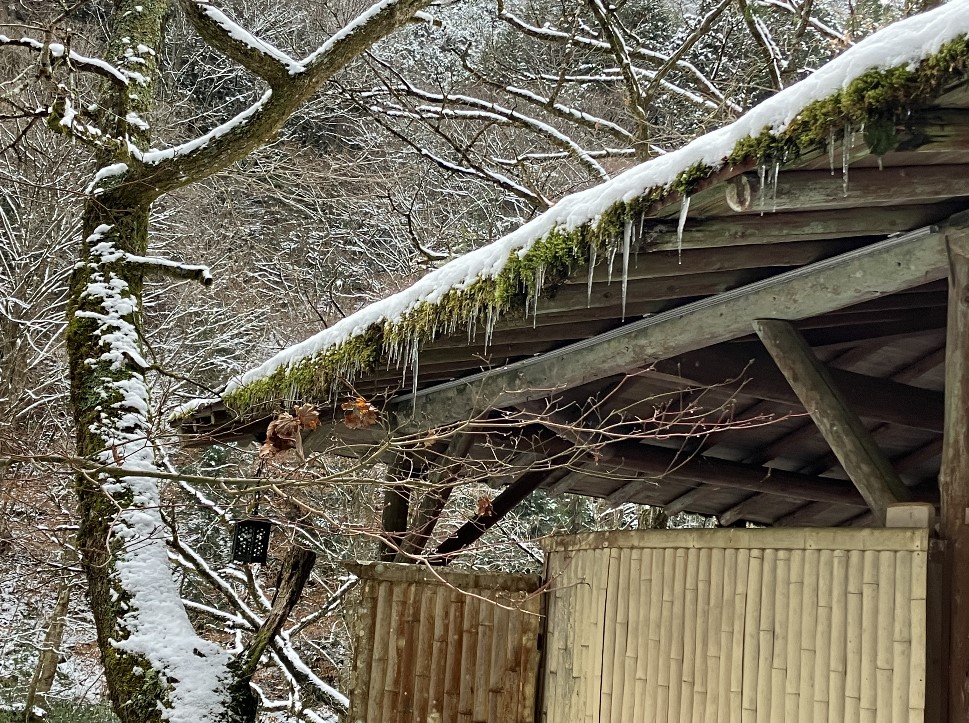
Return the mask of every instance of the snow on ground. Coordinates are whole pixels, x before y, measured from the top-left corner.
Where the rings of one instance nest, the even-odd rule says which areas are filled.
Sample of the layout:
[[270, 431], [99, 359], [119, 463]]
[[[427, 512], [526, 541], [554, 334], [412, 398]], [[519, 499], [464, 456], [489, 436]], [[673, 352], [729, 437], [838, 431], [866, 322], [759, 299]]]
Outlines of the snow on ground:
[[[367, 331], [372, 325], [395, 321], [421, 303], [438, 303], [449, 290], [464, 290], [480, 278], [495, 277], [504, 267], [513, 253], [522, 256], [538, 241], [555, 229], [571, 230], [587, 223], [595, 223], [602, 213], [619, 202], [633, 200], [653, 188], [669, 187], [681, 173], [698, 163], [719, 169], [740, 140], [758, 136], [766, 129], [781, 134], [804, 108], [837, 92], [868, 71], [903, 66], [916, 67], [921, 60], [937, 52], [946, 43], [969, 32], [969, 0], [953, 0], [939, 9], [898, 22], [862, 41], [806, 79], [776, 94], [730, 125], [700, 137], [680, 149], [637, 166], [607, 182], [563, 199], [548, 211], [494, 243], [467, 254], [430, 273], [409, 288], [358, 311], [316, 335], [285, 350], [226, 384], [225, 394], [335, 346]], [[212, 400], [195, 400], [176, 412], [181, 415]]]

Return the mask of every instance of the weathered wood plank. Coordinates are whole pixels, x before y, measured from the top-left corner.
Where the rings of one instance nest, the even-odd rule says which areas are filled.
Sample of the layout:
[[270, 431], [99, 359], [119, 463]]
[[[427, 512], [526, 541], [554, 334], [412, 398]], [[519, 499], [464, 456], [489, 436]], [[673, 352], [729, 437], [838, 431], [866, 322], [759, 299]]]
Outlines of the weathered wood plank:
[[419, 392], [416, 400], [404, 395], [393, 400], [398, 423], [411, 428], [433, 427], [474, 417], [478, 409], [513, 405], [547, 396], [550, 390], [561, 389], [624, 372], [648, 363], [747, 334], [750, 320], [770, 316], [799, 320], [944, 277], [947, 260], [941, 231], [928, 230], [901, 236], [773, 277], [769, 282], [761, 282], [634, 322], [614, 331], [517, 364], [502, 370], [471, 376]]
[[650, 248], [675, 251], [680, 244], [685, 249], [731, 247], [740, 244], [774, 245], [778, 243], [894, 234], [938, 222], [963, 209], [958, 204], [949, 202], [937, 204], [902, 205], [879, 209], [876, 215], [868, 208], [858, 208], [764, 214], [760, 216], [747, 215], [689, 219], [681, 240], [677, 239], [676, 222], [656, 224], [647, 233]]
[[941, 201], [960, 195], [969, 195], [969, 171], [966, 166], [936, 165], [932, 166], [893, 168], [858, 168], [851, 171], [846, 193], [842, 178], [825, 171], [788, 171], [780, 175], [776, 185], [772, 185], [762, 194], [759, 177], [749, 174], [737, 177], [727, 188], [727, 202], [731, 209], [740, 212], [749, 212], [870, 207], [875, 206], [892, 206], [900, 201], [900, 189], [904, 188], [904, 200], [908, 202], [920, 201], [924, 202]]
[[890, 504], [910, 499], [910, 494], [855, 412], [851, 409], [829, 371], [820, 362], [794, 327], [789, 322], [770, 319], [762, 319], [754, 322], [755, 330], [800, 399], [853, 482], [865, 498], [880, 524], [884, 524], [886, 509]]
[[965, 463], [969, 456], [969, 239], [964, 235], [951, 234], [947, 242], [951, 266], [949, 276], [949, 309], [946, 351], [946, 393], [945, 428], [939, 484], [941, 496], [941, 531], [947, 547], [943, 565], [944, 595], [949, 604], [949, 630], [950, 642], [947, 659], [942, 663], [948, 672], [948, 721], [956, 721], [969, 707], [969, 525], [965, 524], [969, 504], [969, 466]]

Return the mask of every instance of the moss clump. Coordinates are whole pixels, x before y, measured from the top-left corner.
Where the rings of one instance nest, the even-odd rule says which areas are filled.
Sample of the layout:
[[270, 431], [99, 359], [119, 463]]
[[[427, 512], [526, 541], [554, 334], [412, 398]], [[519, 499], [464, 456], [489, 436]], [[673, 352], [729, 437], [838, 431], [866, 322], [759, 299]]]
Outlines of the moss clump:
[[[330, 397], [342, 383], [362, 372], [372, 371], [385, 354], [400, 359], [416, 346], [432, 340], [439, 334], [478, 324], [523, 307], [534, 295], [550, 293], [588, 259], [591, 250], [604, 251], [619, 245], [625, 226], [656, 205], [670, 199], [672, 193], [689, 196], [718, 169], [698, 162], [681, 172], [669, 186], [648, 189], [635, 200], [614, 204], [593, 222], [573, 230], [555, 229], [520, 256], [514, 251], [496, 277], [479, 279], [464, 289], [447, 291], [437, 303], [422, 303], [393, 322], [372, 326], [366, 333], [234, 391], [223, 400], [242, 415], [256, 406], [288, 396], [292, 399]], [[906, 114], [935, 98], [969, 70], [969, 40], [965, 36], [950, 42], [917, 66], [868, 71], [842, 89], [805, 107], [781, 134], [768, 129], [738, 142], [722, 164], [782, 163], [814, 150], [823, 149], [846, 128], [866, 127], [866, 139], [873, 153], [882, 154], [897, 144], [896, 127]]]

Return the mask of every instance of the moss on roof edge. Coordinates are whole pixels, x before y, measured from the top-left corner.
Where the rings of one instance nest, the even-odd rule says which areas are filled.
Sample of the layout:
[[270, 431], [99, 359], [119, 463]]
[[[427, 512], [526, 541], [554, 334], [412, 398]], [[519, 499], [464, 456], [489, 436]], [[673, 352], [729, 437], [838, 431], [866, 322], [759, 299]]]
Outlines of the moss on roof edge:
[[922, 60], [916, 68], [901, 66], [885, 70], [868, 70], [844, 88], [805, 107], [783, 132], [775, 135], [769, 128], [739, 141], [718, 168], [697, 164], [684, 170], [669, 186], [650, 188], [632, 202], [620, 202], [607, 209], [596, 221], [572, 230], [556, 229], [537, 241], [521, 258], [513, 251], [503, 269], [494, 278], [482, 278], [463, 289], [450, 289], [438, 302], [423, 302], [396, 320], [373, 325], [364, 332], [308, 358], [239, 387], [223, 397], [224, 405], [242, 417], [257, 408], [286, 399], [320, 401], [351, 391], [355, 376], [375, 370], [381, 358], [407, 361], [414, 344], [425, 344], [440, 334], [478, 325], [483, 326], [516, 308], [523, 309], [536, 292], [552, 291], [589, 259], [591, 251], [605, 252], [619, 244], [625, 224], [659, 204], [670, 203], [694, 191], [698, 185], [723, 168], [787, 162], [809, 151], [824, 150], [831, 141], [843, 139], [846, 129], [865, 129], [865, 138], [870, 148], [882, 154], [894, 147], [894, 127], [904, 124], [909, 113], [936, 99], [950, 85], [964, 78], [969, 70], [969, 38], [961, 35]]

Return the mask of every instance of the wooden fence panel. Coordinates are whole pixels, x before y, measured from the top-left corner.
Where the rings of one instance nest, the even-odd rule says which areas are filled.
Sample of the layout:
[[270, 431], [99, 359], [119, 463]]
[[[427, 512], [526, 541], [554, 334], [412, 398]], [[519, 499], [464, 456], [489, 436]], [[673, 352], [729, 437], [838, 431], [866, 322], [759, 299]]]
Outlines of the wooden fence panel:
[[[355, 652], [351, 677], [350, 708], [346, 720], [352, 723], [534, 723], [539, 654], [538, 645], [542, 610], [538, 576], [432, 571], [420, 566], [375, 563], [350, 566], [363, 582], [355, 633]], [[604, 575], [595, 584], [606, 583]]]
[[552, 540], [549, 545], [549, 613], [546, 625], [545, 693], [540, 702], [543, 723], [810, 723], [858, 721], [914, 723], [925, 719], [927, 635], [926, 608], [929, 534], [923, 529], [867, 529], [744, 530], [734, 529], [602, 533]]

